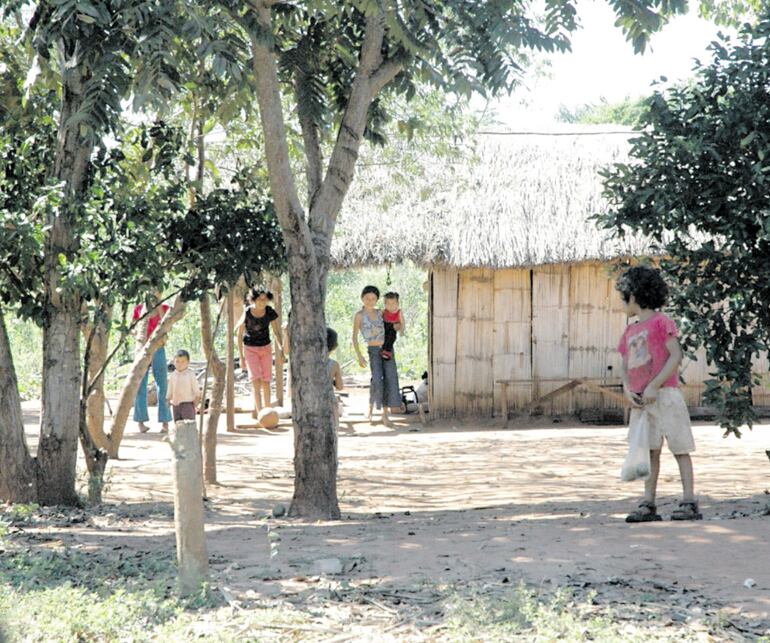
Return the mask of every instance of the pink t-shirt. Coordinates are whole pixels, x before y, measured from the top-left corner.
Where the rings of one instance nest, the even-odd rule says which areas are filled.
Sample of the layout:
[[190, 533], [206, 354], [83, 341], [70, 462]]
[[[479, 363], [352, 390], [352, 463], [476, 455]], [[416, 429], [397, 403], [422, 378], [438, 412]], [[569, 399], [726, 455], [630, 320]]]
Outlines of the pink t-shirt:
[[[618, 350], [627, 360], [627, 366], [630, 389], [635, 393], [642, 393], [651, 380], [660, 372], [671, 354], [665, 346], [669, 338], [679, 336], [675, 322], [662, 313], [657, 312], [644, 322], [637, 322], [627, 326], [619, 343]], [[678, 387], [679, 381], [676, 370], [662, 387]]]
[[[147, 334], [148, 338], [150, 336], [161, 321], [161, 315], [154, 315], [149, 317], [148, 321]], [[133, 315], [133, 320], [136, 321], [145, 313], [145, 309], [144, 305], [140, 304], [134, 308]], [[169, 306], [164, 303], [161, 307], [163, 316], [169, 310]]]

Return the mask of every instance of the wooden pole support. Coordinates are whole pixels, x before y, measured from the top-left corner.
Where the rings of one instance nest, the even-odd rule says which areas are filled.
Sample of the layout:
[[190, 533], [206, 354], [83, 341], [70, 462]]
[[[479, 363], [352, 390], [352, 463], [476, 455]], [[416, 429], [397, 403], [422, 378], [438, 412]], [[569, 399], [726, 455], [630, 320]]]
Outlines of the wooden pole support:
[[[276, 400], [279, 406], [284, 407], [284, 378], [283, 374], [284, 366], [284, 353], [278, 349], [278, 342], [275, 342], [275, 373], [274, 377], [275, 383]], [[273, 302], [278, 317], [277, 321], [280, 328], [283, 329], [282, 306], [282, 283], [280, 277], [273, 277], [271, 281], [271, 288], [274, 298]], [[283, 336], [279, 339], [283, 344]]]
[[183, 596], [191, 595], [199, 590], [203, 583], [209, 580], [208, 558], [204, 527], [203, 488], [201, 453], [197, 428], [195, 421], [178, 421], [175, 425], [169, 440], [173, 456], [174, 507], [179, 589]]
[[498, 382], [501, 390], [501, 412], [502, 418], [503, 428], [507, 429], [509, 424], [508, 395], [508, 382]]
[[234, 293], [232, 287], [228, 284], [227, 299], [226, 303], [227, 309], [227, 333], [226, 356], [226, 432], [235, 432], [235, 396], [234, 379], [235, 375], [234, 356], [235, 347], [234, 344]]

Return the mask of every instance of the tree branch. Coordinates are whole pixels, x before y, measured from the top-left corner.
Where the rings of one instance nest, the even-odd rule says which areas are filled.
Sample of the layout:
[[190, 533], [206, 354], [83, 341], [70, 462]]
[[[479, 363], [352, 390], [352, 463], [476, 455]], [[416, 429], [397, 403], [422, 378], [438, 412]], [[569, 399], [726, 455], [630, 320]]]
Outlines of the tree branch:
[[322, 155], [318, 128], [311, 116], [302, 106], [302, 84], [306, 79], [304, 72], [297, 70], [295, 74], [294, 90], [298, 116], [303, 139], [306, 161], [306, 169], [308, 196], [308, 207], [311, 211], [322, 182]]
[[[300, 254], [313, 255], [313, 246], [309, 228], [296, 189], [296, 185], [290, 164], [276, 62], [272, 48], [261, 42], [253, 32], [251, 36], [253, 52], [253, 69], [256, 80], [256, 90], [265, 144], [265, 153], [272, 195], [278, 219], [284, 233], [284, 238], [287, 246], [294, 246], [293, 250]], [[253, 9], [257, 15], [257, 22], [264, 33], [272, 34], [272, 24], [269, 6], [263, 3]]]
[[398, 73], [389, 62], [383, 67], [381, 50], [385, 34], [383, 13], [367, 16], [365, 34], [359, 58], [359, 64], [326, 173], [316, 200], [310, 211], [310, 223], [317, 254], [325, 267], [328, 263], [332, 236], [338, 214], [345, 196], [351, 184], [359, 151], [367, 121], [368, 110], [374, 97], [387, 81]]
[[343, 116], [324, 180], [321, 186], [316, 205], [310, 212], [310, 225], [315, 235], [330, 236], [340, 207], [351, 182], [366, 122], [368, 110], [373, 97], [369, 82], [371, 74], [379, 66], [381, 57], [380, 50], [384, 36], [384, 29], [381, 15], [367, 17], [366, 30], [359, 60], [359, 66], [352, 84], [350, 96]]
[[381, 65], [371, 77], [370, 82], [370, 86], [372, 91], [372, 95], [375, 96], [403, 70], [403, 64], [394, 60], [387, 60]]

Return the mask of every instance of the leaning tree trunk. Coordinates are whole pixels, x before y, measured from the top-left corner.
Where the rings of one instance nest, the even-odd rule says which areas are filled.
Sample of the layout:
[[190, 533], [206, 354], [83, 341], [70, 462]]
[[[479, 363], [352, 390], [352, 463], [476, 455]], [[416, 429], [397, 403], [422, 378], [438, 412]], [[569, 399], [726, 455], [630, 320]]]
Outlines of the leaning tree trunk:
[[177, 295], [174, 302], [148, 340], [137, 353], [118, 400], [113, 416], [110, 434], [109, 454], [111, 458], [117, 459], [120, 444], [130, 412], [133, 407], [137, 392], [144, 376], [151, 364], [154, 353], [165, 343], [169, 331], [175, 322], [182, 317], [185, 311], [185, 304], [181, 295]]
[[290, 325], [292, 394], [292, 415], [294, 426], [294, 462], [295, 472], [294, 493], [289, 515], [317, 518], [336, 519], [340, 517], [336, 486], [338, 462], [337, 453], [337, 434], [333, 419], [335, 401], [327, 370], [328, 357], [322, 288], [313, 272], [307, 271], [303, 258], [289, 255], [289, 264], [292, 310]]
[[29, 453], [24, 432], [23, 418], [20, 399], [9, 339], [6, 330], [2, 309], [0, 309], [0, 502], [30, 502], [37, 499], [37, 486], [36, 463]]
[[90, 342], [86, 367], [89, 382], [95, 375], [100, 374], [90, 387], [91, 391], [87, 393], [86, 414], [86, 424], [92, 439], [97, 447], [106, 451], [110, 450], [110, 440], [104, 430], [105, 413], [104, 366], [108, 356], [109, 334], [108, 324], [111, 317], [111, 309], [108, 309], [102, 318], [98, 318], [83, 327], [83, 334], [86, 342]]
[[[111, 314], [111, 307], [96, 313], [93, 323], [84, 325], [85, 345], [84, 367], [82, 376], [79, 427], [79, 436], [89, 476], [88, 491], [88, 499], [90, 504], [101, 504], [105, 472], [108, 459], [109, 438], [104, 434], [104, 368], [107, 360], [109, 331], [107, 321]], [[90, 382], [95, 375], [95, 381]]]
[[[213, 382], [209, 397], [208, 413], [205, 419], [205, 426], [203, 438], [204, 472], [205, 483], [217, 484], [216, 457], [217, 431], [219, 419], [221, 414], [225, 388], [225, 380], [226, 370], [224, 362], [219, 358], [214, 345], [214, 337], [212, 333], [209, 295], [205, 293], [200, 302], [202, 344], [208, 367], [208, 371], [212, 376]], [[204, 399], [201, 406], [205, 405]]]

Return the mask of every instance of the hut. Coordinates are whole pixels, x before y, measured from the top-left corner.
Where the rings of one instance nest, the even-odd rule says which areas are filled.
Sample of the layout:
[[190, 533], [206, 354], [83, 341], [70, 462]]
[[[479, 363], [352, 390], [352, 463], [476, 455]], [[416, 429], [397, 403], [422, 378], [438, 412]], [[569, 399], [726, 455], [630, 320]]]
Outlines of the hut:
[[[627, 157], [628, 136], [595, 128], [569, 133], [552, 132], [550, 136], [484, 135], [454, 158], [440, 162], [407, 154], [395, 168], [363, 164], [341, 217], [332, 253], [337, 267], [412, 261], [426, 268], [429, 286], [429, 336], [427, 354], [433, 417], [484, 416], [537, 407], [551, 414], [578, 413], [594, 418], [621, 406], [611, 393], [619, 387], [621, 359], [615, 346], [627, 322], [613, 282], [613, 267], [621, 260], [649, 252], [647, 240], [629, 235], [620, 240], [597, 228], [590, 218], [605, 208], [600, 170]], [[684, 365], [685, 395], [691, 408], [698, 409], [708, 369], [702, 358]], [[768, 404], [767, 391], [757, 390], [756, 404]]]

